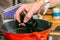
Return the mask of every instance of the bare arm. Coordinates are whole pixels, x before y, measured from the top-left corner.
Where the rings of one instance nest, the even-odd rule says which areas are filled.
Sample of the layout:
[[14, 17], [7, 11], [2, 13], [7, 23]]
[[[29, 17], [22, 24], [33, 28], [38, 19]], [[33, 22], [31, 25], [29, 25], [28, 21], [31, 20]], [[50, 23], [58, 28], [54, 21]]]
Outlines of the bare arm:
[[[33, 15], [34, 14], [38, 12], [38, 11], [42, 9], [43, 6], [45, 6], [45, 0], [38, 0], [32, 3], [29, 3], [21, 5], [21, 6], [16, 12], [14, 16], [15, 20], [16, 19], [19, 23], [20, 21], [19, 13], [20, 15], [22, 11], [26, 10], [27, 12], [26, 17], [25, 15], [24, 22], [30, 21], [29, 20]], [[55, 6], [60, 5], [60, 0], [49, 0], [50, 6], [50, 8]]]
[[[54, 7], [60, 5], [60, 0], [49, 0], [50, 6], [50, 7]], [[46, 0], [41, 1], [42, 0], [36, 0], [39, 1], [43, 2], [45, 5], [44, 1]]]
[[60, 5], [60, 0], [49, 0], [50, 4], [50, 7], [54, 7]]

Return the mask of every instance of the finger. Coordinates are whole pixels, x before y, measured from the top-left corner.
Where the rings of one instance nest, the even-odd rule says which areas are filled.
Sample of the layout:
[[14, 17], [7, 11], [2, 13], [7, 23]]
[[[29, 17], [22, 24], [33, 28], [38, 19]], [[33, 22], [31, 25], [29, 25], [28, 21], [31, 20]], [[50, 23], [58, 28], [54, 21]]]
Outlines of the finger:
[[20, 24], [20, 15], [22, 12], [22, 10], [23, 12], [25, 8], [22, 6], [16, 11], [16, 12], [14, 16], [14, 17]]
[[25, 23], [21, 23], [22, 26], [26, 26]]
[[18, 21], [20, 24], [20, 15], [16, 14], [14, 14], [14, 19]]
[[24, 19], [24, 23], [28, 22], [31, 18], [33, 15], [33, 13], [28, 12], [25, 17]]
[[28, 22], [33, 15], [34, 14], [38, 11], [36, 7], [33, 6], [26, 15], [24, 19], [25, 24], [27, 22]]
[[25, 5], [24, 4], [19, 7], [21, 8], [18, 8], [18, 11], [17, 9], [16, 13], [21, 14], [23, 10], [24, 12], [25, 8]]

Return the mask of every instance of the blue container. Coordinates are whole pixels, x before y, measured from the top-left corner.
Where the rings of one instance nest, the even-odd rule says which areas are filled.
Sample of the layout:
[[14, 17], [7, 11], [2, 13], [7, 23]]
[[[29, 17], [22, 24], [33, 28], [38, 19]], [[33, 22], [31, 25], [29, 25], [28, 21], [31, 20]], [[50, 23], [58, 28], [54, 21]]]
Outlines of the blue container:
[[54, 12], [53, 15], [55, 17], [59, 17], [60, 16], [60, 12]]
[[59, 19], [60, 17], [60, 9], [58, 8], [53, 8], [53, 16], [55, 19]]
[[10, 19], [14, 18], [14, 15], [17, 10], [19, 7], [16, 8], [8, 12], [4, 13], [4, 18], [6, 19]]

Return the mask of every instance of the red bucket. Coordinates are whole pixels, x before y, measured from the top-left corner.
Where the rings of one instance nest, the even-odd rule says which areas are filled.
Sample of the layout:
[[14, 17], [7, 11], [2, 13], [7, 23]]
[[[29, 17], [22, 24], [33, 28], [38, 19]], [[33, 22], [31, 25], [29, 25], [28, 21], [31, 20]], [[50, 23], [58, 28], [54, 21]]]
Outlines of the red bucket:
[[16, 34], [6, 33], [5, 31], [4, 35], [6, 39], [7, 40], [47, 40], [50, 30], [49, 28], [48, 30], [47, 30], [40, 32], [34, 32], [30, 34]]
[[[27, 28], [21, 31], [21, 29], [18, 31], [23, 32], [24, 30], [27, 30], [25, 31], [26, 33], [11, 33], [6, 31], [1, 30], [0, 32], [2, 32], [4, 36], [6, 38], [6, 40], [47, 40], [48, 35], [50, 31], [50, 27], [51, 27], [51, 25], [50, 22], [44, 21], [44, 20], [38, 20], [38, 21], [36, 20], [37, 22], [36, 22], [36, 25], [34, 27], [32, 26], [32, 28], [30, 28], [31, 26], [26, 28]], [[8, 22], [7, 24], [9, 24], [9, 26], [8, 25], [7, 26], [5, 24], [4, 26], [6, 30], [6, 27], [9, 27], [9, 28], [13, 27], [14, 28], [12, 25], [12, 24], [14, 24], [14, 23], [11, 23], [12, 21]], [[9, 29], [7, 28], [7, 29]], [[11, 24], [11, 25], [10, 24]], [[15, 25], [14, 25], [15, 26]], [[29, 26], [29, 25], [28, 25]], [[5, 27], [6, 26], [6, 27]], [[32, 31], [31, 31], [32, 30]]]

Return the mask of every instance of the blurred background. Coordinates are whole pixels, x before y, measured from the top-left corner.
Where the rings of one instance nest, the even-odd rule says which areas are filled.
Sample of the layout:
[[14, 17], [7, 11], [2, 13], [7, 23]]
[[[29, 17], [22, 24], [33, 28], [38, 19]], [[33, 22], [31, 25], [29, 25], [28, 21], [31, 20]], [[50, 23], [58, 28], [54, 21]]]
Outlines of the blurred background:
[[11, 6], [21, 3], [26, 3], [36, 1], [34, 0], [0, 0], [0, 8], [1, 6], [4, 7]]
[[[47, 40], [60, 40], [60, 6], [55, 6], [57, 7], [49, 8], [49, 9], [45, 15], [41, 15], [43, 16], [43, 20], [46, 20], [52, 22], [52, 24], [51, 31], [49, 35], [49, 39]], [[1, 8], [5, 9], [16, 5], [20, 3], [27, 3], [37, 1], [35, 0], [0, 0], [0, 8]], [[5, 17], [9, 17], [9, 18], [13, 17], [13, 13], [15, 13], [18, 8], [16, 8], [12, 10], [11, 11], [6, 13], [7, 14], [4, 14]], [[4, 38], [1, 33], [0, 38], [0, 40], [4, 40]], [[1, 12], [0, 11], [0, 13], [1, 13]], [[9, 13], [11, 14], [8, 14]]]

